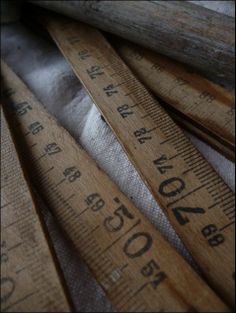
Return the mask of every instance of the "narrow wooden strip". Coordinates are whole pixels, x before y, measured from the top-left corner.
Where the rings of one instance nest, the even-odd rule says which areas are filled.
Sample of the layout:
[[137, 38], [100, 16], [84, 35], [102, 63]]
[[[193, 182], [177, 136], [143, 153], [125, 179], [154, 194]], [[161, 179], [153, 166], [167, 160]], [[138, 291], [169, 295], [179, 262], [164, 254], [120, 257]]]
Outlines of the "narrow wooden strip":
[[[44, 152], [48, 153], [43, 162], [37, 161], [37, 165], [28, 162], [29, 158], [25, 159], [33, 182], [37, 185], [40, 181], [40, 191], [51, 210], [60, 223], [80, 254], [85, 260], [98, 281], [104, 289], [109, 299], [115, 304], [117, 309], [125, 313], [128, 309], [133, 312], [137, 304], [149, 312], [158, 312], [162, 310], [169, 312], [178, 311], [187, 313], [192, 306], [199, 312], [211, 311], [220, 312], [229, 310], [206, 284], [199, 277], [184, 260], [163, 238], [129, 200], [123, 195], [112, 181], [104, 174], [87, 154], [73, 139], [45, 110], [41, 104], [36, 100], [26, 87], [6, 65], [2, 64], [2, 75], [6, 86], [11, 85], [13, 92], [10, 98], [4, 100], [6, 111], [15, 113], [8, 115], [13, 130], [18, 139], [19, 149], [23, 149], [22, 158], [28, 154], [33, 155], [35, 159]], [[113, 288], [124, 280], [127, 286], [126, 300], [118, 298], [120, 294], [119, 288]], [[84, 246], [83, 238], [85, 229], [91, 231], [86, 240], [88, 248], [91, 244], [90, 253]], [[64, 177], [66, 178], [62, 188], [55, 185]], [[103, 266], [104, 259], [109, 261], [106, 272]], [[133, 293], [146, 283], [145, 288], [137, 294]], [[102, 252], [94, 253], [93, 246], [99, 247]], [[98, 266], [91, 260], [91, 256], [100, 261]], [[22, 103], [24, 99], [25, 105], [18, 107], [16, 103]], [[28, 129], [32, 131], [30, 135], [24, 136]], [[93, 231], [96, 224], [100, 226], [95, 233]], [[89, 210], [78, 216], [89, 205]], [[31, 148], [32, 143], [38, 143], [35, 147]], [[16, 129], [15, 121], [19, 121]], [[54, 166], [52, 171], [46, 170]], [[68, 211], [68, 203], [71, 209]], [[41, 184], [43, 178], [45, 183]]]

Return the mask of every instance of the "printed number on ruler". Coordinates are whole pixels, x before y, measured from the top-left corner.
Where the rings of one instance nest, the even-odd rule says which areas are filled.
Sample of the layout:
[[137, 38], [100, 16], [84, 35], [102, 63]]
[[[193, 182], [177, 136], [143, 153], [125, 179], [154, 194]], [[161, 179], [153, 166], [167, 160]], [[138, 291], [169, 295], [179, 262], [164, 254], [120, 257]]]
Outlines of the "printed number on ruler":
[[10, 69], [2, 65], [5, 86], [13, 88], [5, 90], [5, 95], [11, 93], [10, 99], [5, 99], [9, 119], [24, 153], [25, 158], [34, 182], [43, 195], [46, 202], [77, 249], [88, 265], [98, 281], [104, 289], [114, 307], [120, 311], [141, 312], [169, 312], [176, 311], [185, 312], [196, 311], [200, 312], [211, 311], [220, 312], [229, 310], [180, 256], [162, 237], [146, 219], [97, 166], [81, 147], [77, 145], [67, 132], [61, 127], [57, 123], [36, 100], [23, 84]]
[[220, 293], [229, 304], [234, 305], [234, 290], [235, 286], [234, 275], [234, 233], [235, 213], [234, 204], [235, 198], [234, 194], [185, 136], [181, 130], [136, 78], [118, 56], [99, 31], [79, 22], [71, 21], [65, 25], [63, 19], [57, 18], [48, 18], [45, 24], [64, 55], [73, 67], [74, 71], [111, 127], [133, 163], [154, 196], [163, 209], [177, 232], [193, 256], [200, 266], [212, 287]]

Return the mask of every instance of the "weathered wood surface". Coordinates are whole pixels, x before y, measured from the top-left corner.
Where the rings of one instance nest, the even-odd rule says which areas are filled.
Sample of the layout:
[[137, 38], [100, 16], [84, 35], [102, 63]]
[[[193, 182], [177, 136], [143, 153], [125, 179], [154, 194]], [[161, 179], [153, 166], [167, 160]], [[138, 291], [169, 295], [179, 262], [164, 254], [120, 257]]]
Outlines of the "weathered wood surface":
[[210, 144], [222, 153], [228, 158], [235, 161], [235, 99], [234, 94], [202, 77], [191, 71], [191, 69], [169, 58], [123, 40], [117, 40], [117, 38], [113, 38], [112, 42], [120, 55], [126, 63], [143, 83], [157, 96], [166, 102], [162, 104], [175, 119], [188, 129]]
[[[11, 124], [24, 152], [24, 157], [34, 183], [38, 187], [46, 202], [77, 249], [86, 262], [105, 291], [115, 308], [122, 312], [220, 312], [229, 312], [228, 308], [199, 277], [176, 251], [168, 244], [160, 234], [129, 200], [123, 195], [112, 181], [100, 170], [96, 164], [61, 126], [53, 118], [34, 97], [27, 88], [11, 70], [4, 65], [2, 74], [4, 78], [5, 85], [11, 88], [9, 103], [5, 97], [5, 103], [19, 104], [12, 109], [8, 107], [9, 114], [15, 111], [16, 115], [11, 117]], [[30, 134], [26, 135], [29, 131], [28, 125], [35, 125], [31, 130]], [[19, 114], [23, 109], [26, 114]], [[35, 134], [31, 133], [37, 130]]]
[[1, 312], [71, 312], [70, 306], [64, 292], [64, 287], [57, 271], [55, 264], [56, 260], [52, 255], [48, 242], [49, 238], [45, 232], [42, 223], [39, 210], [36, 206], [33, 199], [27, 182], [23, 173], [11, 135], [1, 107], [1, 280], [0, 284], [1, 288]]
[[207, 9], [185, 1], [45, 1], [35, 0], [31, 2], [43, 7], [66, 15], [90, 24], [108, 32], [116, 34], [131, 41], [138, 43], [155, 51], [166, 55], [196, 68], [205, 74], [227, 80], [232, 82], [234, 79], [235, 45], [235, 26], [234, 19], [230, 17]]
[[[44, 18], [44, 23], [63, 54], [71, 64], [74, 71], [88, 92], [121, 143], [124, 149], [159, 204], [163, 209], [175, 229], [203, 271], [209, 282], [232, 306], [234, 302], [234, 282], [233, 274], [235, 269], [234, 256], [235, 195], [197, 150], [159, 104], [136, 78], [99, 31], [85, 24], [58, 16], [54, 18]], [[217, 241], [213, 243], [211, 237], [217, 235]], [[227, 254], [227, 266], [224, 260]]]

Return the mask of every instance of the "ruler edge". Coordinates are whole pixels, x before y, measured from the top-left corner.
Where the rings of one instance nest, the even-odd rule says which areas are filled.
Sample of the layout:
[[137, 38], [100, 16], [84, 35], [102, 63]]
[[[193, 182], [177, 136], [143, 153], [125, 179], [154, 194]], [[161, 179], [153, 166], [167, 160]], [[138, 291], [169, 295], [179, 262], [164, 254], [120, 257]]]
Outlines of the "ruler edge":
[[[182, 127], [190, 132], [229, 160], [235, 163], [235, 139], [234, 142], [226, 141], [224, 137], [218, 136], [220, 140], [214, 138], [214, 132], [212, 138], [210, 133], [205, 132], [206, 127], [205, 127], [204, 123], [202, 124], [197, 121], [193, 120], [196, 124], [199, 124], [200, 128], [202, 125], [205, 130], [201, 131], [203, 135], [200, 135], [189, 127], [185, 125], [185, 120], [184, 118]], [[28, 23], [42, 36], [52, 40], [55, 44], [56, 42], [53, 37], [47, 29], [46, 25], [48, 17], [52, 17], [58, 15], [62, 18], [66, 19], [70, 19], [72, 21], [85, 24], [91, 27], [91, 28], [96, 28], [91, 25], [85, 23], [81, 21], [76, 20], [71, 17], [65, 16], [53, 11], [49, 11], [41, 7], [34, 8], [30, 6], [30, 11], [32, 11], [34, 16], [37, 12], [43, 20], [32, 21], [34, 20], [24, 21], [24, 22]], [[126, 61], [120, 54], [112, 42], [114, 38], [107, 38], [107, 35], [116, 38], [116, 35], [107, 33], [100, 29], [96, 29], [102, 33], [102, 34], [116, 53], [121, 59], [143, 86], [151, 92], [153, 98], [157, 98], [157, 102], [160, 104], [158, 97], [161, 99], [161, 97], [151, 90], [148, 85], [141, 79], [136, 74], [126, 62]], [[219, 92], [226, 92], [229, 97], [233, 96], [233, 100], [235, 103], [235, 97], [231, 91], [196, 72], [193, 73], [193, 74], [206, 82], [211, 85]], [[233, 149], [226, 147], [227, 151], [223, 150], [214, 143], [215, 139], [219, 145], [222, 146], [222, 143], [219, 141], [225, 141], [227, 145], [231, 145]], [[126, 45], [131, 45], [133, 50], [139, 45], [122, 38], [118, 38]], [[187, 68], [187, 66], [177, 61], [171, 59], [166, 56], [164, 56], [179, 67]], [[152, 51], [144, 47], [139, 46], [144, 50], [150, 52], [159, 56], [159, 54]], [[56, 43], [57, 48], [58, 48], [65, 59], [67, 60], [62, 51]], [[173, 117], [175, 123], [180, 127], [175, 118]], [[166, 103], [174, 108], [175, 107], [165, 101]], [[186, 113], [179, 111], [183, 116]], [[42, 11], [46, 16], [41, 16]], [[189, 121], [186, 117], [186, 123], [189, 123]], [[39, 26], [40, 24], [42, 28], [40, 30]], [[74, 74], [76, 75], [71, 65]], [[164, 106], [164, 110], [167, 111], [165, 107]]]
[[[16, 142], [15, 134], [13, 133], [12, 128], [8, 120], [7, 113], [6, 115], [4, 102], [1, 98], [0, 106], [1, 118], [1, 124], [2, 122], [2, 115], [5, 119], [6, 123], [15, 152], [16, 158], [19, 165], [19, 168], [21, 172], [30, 197], [30, 201], [32, 202], [34, 209], [34, 213], [36, 217], [38, 222], [46, 244], [48, 248], [51, 263], [53, 264], [61, 289], [65, 297], [66, 303], [70, 311], [66, 312], [73, 312], [74, 306], [72, 299], [66, 279], [63, 271], [58, 257], [49, 231], [45, 221], [43, 215], [40, 211], [40, 206], [39, 199], [41, 200], [39, 195], [35, 193], [34, 189], [30, 184], [31, 179], [30, 179], [28, 174], [22, 161], [22, 157], [19, 152], [20, 150], [19, 143]], [[1, 135], [2, 138], [2, 132]]]
[[[152, 189], [146, 181], [145, 177], [138, 168], [135, 163], [126, 151], [127, 149], [117, 135], [113, 128], [110, 124], [106, 119], [100, 109], [96, 104], [96, 103], [88, 90], [84, 85], [80, 76], [75, 72], [74, 68], [66, 56], [65, 57], [64, 49], [62, 49], [55, 38], [48, 29], [47, 25], [48, 21], [43, 20], [42, 23], [45, 27], [51, 37], [56, 44], [62, 55], [73, 71], [73, 72], [85, 89], [85, 90], [93, 102], [100, 113], [104, 118], [115, 136], [122, 147], [123, 150], [134, 167], [151, 194], [160, 207], [162, 211], [166, 216], [169, 222], [170, 222], [169, 218], [167, 214], [165, 214], [165, 206], [159, 200], [158, 198], [158, 202], [155, 195], [154, 197]], [[216, 175], [219, 177], [235, 196], [235, 193], [230, 186], [226, 183], [224, 179], [216, 170], [213, 166], [206, 158], [201, 152], [190, 140], [184, 133], [180, 127], [166, 111], [159, 102], [141, 81], [135, 76], [138, 81], [148, 92], [152, 99], [159, 104], [173, 122], [177, 125], [180, 130], [188, 140], [192, 146], [196, 149], [201, 156]], [[74, 23], [80, 23], [85, 25], [96, 30], [100, 34], [110, 47], [121, 60], [128, 69], [134, 75], [132, 71], [126, 64], [113, 47], [105, 37], [101, 31], [85, 23], [78, 21], [74, 20], [70, 18]], [[185, 247], [197, 264], [198, 263], [190, 250], [186, 245], [182, 235], [177, 232], [175, 227], [170, 223], [173, 227], [176, 233], [181, 240]], [[209, 279], [204, 279], [210, 287], [216, 294], [220, 294], [220, 290], [219, 290], [210, 283], [209, 284]], [[231, 303], [223, 296], [220, 298], [231, 307], [232, 307]], [[53, 19], [53, 16], [48, 17]]]
[[[224, 305], [226, 309], [231, 309], [231, 306], [216, 289], [211, 286], [205, 276], [202, 276], [194, 270], [192, 266], [189, 263], [172, 244], [151, 222], [148, 217], [137, 208], [133, 201], [129, 199], [127, 195], [123, 193], [117, 185], [109, 176], [106, 172], [99, 168], [98, 165], [98, 170], [102, 172], [102, 174], [106, 176], [116, 187], [117, 191], [118, 191], [127, 198], [127, 199], [136, 209], [143, 217], [148, 223], [152, 227], [153, 231], [159, 235], [165, 243], [167, 243], [170, 249], [173, 250], [176, 255], [181, 259], [184, 264], [186, 264], [193, 276], [195, 276], [200, 282], [206, 286], [210, 293], [214, 295], [216, 299]], [[75, 138], [70, 134], [68, 130], [61, 125], [57, 123], [56, 117], [48, 111], [43, 104], [34, 94], [23, 80], [19, 76], [19, 75], [14, 72], [11, 67], [7, 65], [14, 74], [21, 82], [26, 88], [29, 92], [32, 97], [32, 99], [40, 104], [47, 115], [51, 117], [57, 124], [57, 126], [63, 129], [72, 139], [78, 148], [84, 150], [80, 144], [76, 142]], [[105, 295], [109, 302], [113, 305], [110, 299], [107, 295], [106, 290], [102, 286], [99, 281], [95, 278], [94, 271], [91, 270], [90, 266], [87, 265], [87, 262], [85, 262], [90, 271], [98, 284], [102, 289]], [[95, 163], [97, 165], [96, 161], [90, 156], [86, 150], [85, 151], [91, 162]], [[117, 312], [123, 312], [122, 310]], [[225, 312], [230, 312], [229, 310]], [[6, 62], [3, 63], [7, 64]], [[1, 105], [4, 106], [6, 105]]]
[[[209, 128], [202, 121], [192, 117], [190, 117], [182, 110], [176, 108], [174, 104], [171, 104], [175, 101], [167, 99], [169, 97], [164, 97], [151, 87], [149, 85], [146, 81], [137, 74], [136, 70], [129, 66], [129, 62], [121, 55], [125, 53], [119, 51], [119, 46], [117, 49], [116, 47], [117, 43], [113, 43], [115, 36], [111, 38], [107, 38], [107, 33], [102, 32], [105, 38], [110, 44], [125, 64], [131, 70], [133, 74], [143, 85], [147, 89], [152, 93], [153, 97], [157, 98], [157, 100], [161, 106], [160, 99], [167, 104], [170, 108], [176, 111], [176, 114], [182, 114], [179, 116], [188, 122], [193, 121], [199, 127], [204, 127], [203, 131], [206, 135], [214, 138], [222, 144], [226, 144], [233, 153], [235, 149], [235, 135], [232, 141], [221, 135], [221, 133], [215, 132], [210, 128]], [[201, 79], [203, 83], [206, 82], [208, 86], [212, 86], [216, 91], [218, 93], [226, 93], [225, 97], [231, 98], [234, 103], [236, 98], [232, 92], [214, 82], [213, 82], [201, 75], [196, 72], [192, 74], [194, 76], [194, 80]], [[144, 57], [152, 62], [151, 58], [158, 58], [159, 54], [147, 49], [143, 47], [140, 47], [136, 44], [132, 43], [127, 40], [121, 40], [119, 37], [119, 42], [121, 42], [123, 46], [120, 49], [124, 48], [124, 49], [128, 48], [134, 51], [138, 50], [139, 47], [142, 50]], [[186, 65], [171, 59], [166, 56], [159, 55], [160, 57], [165, 58], [167, 63], [169, 60], [172, 65], [176, 67], [185, 71], [190, 67]], [[210, 145], [214, 147], [215, 146], [205, 140], [203, 136], [201, 138]], [[175, 75], [174, 70], [172, 75]], [[228, 103], [224, 105], [229, 106]], [[186, 75], [190, 76], [190, 74], [186, 74]], [[169, 74], [170, 71], [167, 70]], [[192, 132], [195, 134], [193, 130]], [[225, 155], [224, 153], [221, 154]], [[192, 84], [189, 85], [192, 86]], [[195, 86], [192, 87], [195, 88]], [[234, 106], [235, 108], [235, 102]]]

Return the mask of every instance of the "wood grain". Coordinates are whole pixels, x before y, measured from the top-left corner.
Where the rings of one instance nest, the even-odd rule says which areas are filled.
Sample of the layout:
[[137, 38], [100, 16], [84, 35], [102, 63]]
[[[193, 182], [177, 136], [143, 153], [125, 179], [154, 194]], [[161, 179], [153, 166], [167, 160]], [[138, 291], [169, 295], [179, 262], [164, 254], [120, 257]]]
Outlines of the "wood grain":
[[234, 95], [223, 88], [200, 76], [193, 72], [189, 68], [162, 55], [154, 53], [139, 46], [116, 39], [112, 41], [116, 49], [122, 58], [142, 82], [157, 96], [164, 101], [163, 105], [173, 117], [191, 131], [209, 143], [231, 160], [235, 160], [235, 99]]
[[42, 224], [40, 213], [34, 202], [26, 180], [22, 170], [10, 132], [1, 107], [1, 312], [35, 312], [36, 310], [40, 312], [70, 312], [71, 308], [65, 294], [64, 287], [60, 278], [55, 264], [56, 260], [53, 256], [48, 244], [49, 239]]
[[186, 137], [159, 104], [138, 80], [132, 74], [100, 32], [90, 27], [85, 24], [62, 18], [47, 18], [44, 23], [64, 55], [70, 63], [76, 74], [90, 95], [107, 122], [114, 132], [127, 154], [156, 200], [168, 217], [171, 223], [202, 270], [209, 283], [229, 304], [234, 305], [234, 276], [235, 266], [234, 259], [235, 195]]
[[180, 61], [196, 68], [202, 72], [214, 78], [216, 77], [233, 82], [234, 78], [235, 48], [235, 23], [233, 18], [196, 5], [185, 1], [37, 1], [33, 0], [32, 3], [57, 12], [61, 13], [122, 37]]
[[[209, 311], [220, 312], [227, 312], [228, 308], [224, 305], [183, 259], [164, 239], [160, 234], [134, 206], [118, 189], [114, 183], [101, 171], [93, 160], [88, 155], [56, 121], [46, 111], [25, 86], [7, 66], [3, 64], [2, 71], [5, 86], [10, 88], [5, 95], [5, 107], [21, 148], [30, 174], [34, 183], [40, 191], [53, 213], [84, 259], [105, 291], [112, 304], [121, 312], [188, 312], [192, 311], [203, 312]], [[28, 127], [34, 123], [39, 129], [38, 133], [25, 135], [30, 130], [34, 132], [35, 128]], [[24, 108], [25, 115], [20, 114]]]

